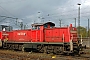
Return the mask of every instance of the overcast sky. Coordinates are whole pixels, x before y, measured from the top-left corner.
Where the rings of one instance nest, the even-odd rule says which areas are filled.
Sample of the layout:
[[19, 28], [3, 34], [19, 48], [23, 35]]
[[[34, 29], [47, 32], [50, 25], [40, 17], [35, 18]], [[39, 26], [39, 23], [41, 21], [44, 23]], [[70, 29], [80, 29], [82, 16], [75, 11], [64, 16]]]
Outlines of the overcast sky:
[[[59, 18], [62, 22], [62, 26], [69, 25], [71, 22], [74, 26], [75, 24], [75, 17], [77, 21], [77, 27], [78, 25], [78, 7], [80, 7], [76, 4], [80, 3], [81, 4], [80, 9], [81, 13], [80, 11], [80, 25], [85, 27], [87, 26], [87, 22], [89, 21], [87, 21], [90, 17], [89, 18], [90, 14], [90, 0], [0, 0], [0, 16], [5, 16], [9, 17], [18, 18], [18, 22], [22, 22], [25, 24], [23, 25], [28, 25], [27, 27], [29, 28], [30, 27], [32, 23], [36, 22], [37, 23], [51, 21], [55, 23], [57, 27], [58, 25], [59, 27]], [[16, 24], [15, 19], [8, 18], [2, 17], [0, 17], [0, 24], [11, 25], [15, 27], [16, 28], [20, 28], [14, 24]], [[39, 12], [41, 13], [38, 13]], [[43, 18], [45, 19], [42, 19]]]

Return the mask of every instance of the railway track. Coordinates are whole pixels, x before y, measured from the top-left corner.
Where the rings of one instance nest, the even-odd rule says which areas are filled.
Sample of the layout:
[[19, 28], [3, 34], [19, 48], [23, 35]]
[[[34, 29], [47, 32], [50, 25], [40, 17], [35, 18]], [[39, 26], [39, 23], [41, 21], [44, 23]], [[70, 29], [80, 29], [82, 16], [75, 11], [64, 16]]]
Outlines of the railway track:
[[[0, 50], [0, 60], [90, 60], [90, 53], [86, 54], [82, 54], [81, 56], [71, 56], [57, 55], [50, 54], [38, 53], [24, 52], [19, 51], [5, 50]], [[52, 57], [53, 57], [53, 58], [52, 59]]]
[[5, 50], [0, 50], [0, 60], [53, 60], [49, 54], [47, 57], [47, 54], [37, 53], [25, 52], [17, 51]]

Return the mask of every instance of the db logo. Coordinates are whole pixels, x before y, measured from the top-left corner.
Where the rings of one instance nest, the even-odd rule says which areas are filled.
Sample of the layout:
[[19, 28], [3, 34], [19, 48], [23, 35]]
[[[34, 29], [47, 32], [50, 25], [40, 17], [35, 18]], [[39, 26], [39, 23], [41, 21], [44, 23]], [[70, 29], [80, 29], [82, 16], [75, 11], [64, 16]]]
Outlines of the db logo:
[[26, 33], [20, 32], [21, 33], [17, 33], [17, 35], [24, 35], [25, 37]]

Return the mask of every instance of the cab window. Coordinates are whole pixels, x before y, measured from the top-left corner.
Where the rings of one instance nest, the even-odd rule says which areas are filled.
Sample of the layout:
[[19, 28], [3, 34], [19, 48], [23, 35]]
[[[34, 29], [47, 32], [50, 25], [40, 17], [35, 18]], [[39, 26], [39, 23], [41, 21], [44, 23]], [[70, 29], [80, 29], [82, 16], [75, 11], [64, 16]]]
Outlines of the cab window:
[[32, 30], [40, 30], [40, 26], [32, 26]]
[[45, 23], [44, 28], [47, 28], [49, 26], [46, 24]]

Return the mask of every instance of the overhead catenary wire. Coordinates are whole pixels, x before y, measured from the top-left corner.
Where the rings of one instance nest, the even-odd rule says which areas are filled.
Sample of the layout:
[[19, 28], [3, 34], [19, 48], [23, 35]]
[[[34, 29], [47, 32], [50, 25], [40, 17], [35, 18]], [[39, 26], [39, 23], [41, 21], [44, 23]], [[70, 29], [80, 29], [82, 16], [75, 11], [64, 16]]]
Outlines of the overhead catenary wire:
[[[71, 13], [71, 12], [75, 12], [76, 11], [76, 12], [78, 11], [78, 8], [75, 9], [67, 10], [66, 11], [62, 11], [58, 13], [47, 13], [51, 15], [58, 15], [59, 13], [63, 13], [63, 14]], [[86, 7], [83, 8], [81, 8], [81, 10], [86, 10]], [[64, 7], [62, 9], [64, 9]], [[87, 6], [88, 7], [88, 6]], [[89, 7], [90, 7], [90, 6]], [[61, 8], [61, 7], [60, 7]], [[50, 11], [51, 11], [51, 10]]]
[[[12, 17], [9, 18], [15, 17], [16, 17], [15, 15], [11, 13], [11, 12], [7, 10], [3, 7], [0, 5], [0, 8], [4, 10], [5, 12], [10, 14]], [[6, 16], [1, 16], [4, 17]], [[19, 18], [17, 17], [19, 19], [21, 18]], [[8, 16], [7, 15], [7, 17], [8, 17]], [[14, 19], [15, 18], [13, 18], [13, 19]]]
[[[63, 14], [62, 15], [61, 14], [60, 15], [55, 13], [49, 13], [49, 16], [47, 15], [49, 19], [51, 18], [54, 18], [54, 17], [57, 18], [57, 17], [62, 16], [62, 17], [60, 17], [61, 19], [73, 19], [73, 18], [77, 18], [77, 13], [73, 14], [71, 12], [75, 12], [76, 11], [77, 12], [77, 9], [73, 9], [74, 6], [76, 6], [76, 5], [70, 5], [71, 8], [72, 8], [72, 10], [64, 12], [64, 11], [62, 12]], [[82, 15], [86, 14], [85, 12], [84, 13], [81, 13]], [[6, 9], [2, 7], [1, 5], [2, 9]], [[64, 7], [59, 7], [63, 9]], [[81, 8], [85, 10], [86, 8]], [[10, 13], [13, 16], [13, 14], [12, 13]], [[90, 14], [87, 12], [87, 14]], [[70, 17], [70, 16], [73, 16], [73, 17]], [[83, 16], [80, 16], [84, 18]], [[7, 10], [5, 10], [7, 12]], [[66, 15], [67, 17], [65, 17]], [[88, 17], [88, 16], [85, 16]], [[70, 13], [68, 14], [68, 13]], [[49, 18], [49, 17], [51, 17]], [[65, 6], [66, 7], [66, 6]], [[9, 12], [8, 13], [9, 13]], [[58, 16], [57, 15], [58, 15]], [[64, 18], [63, 17], [64, 17]]]
[[[76, 11], [78, 9], [73, 9], [75, 10], [67, 11], [67, 13], [65, 11], [65, 15], [64, 15], [63, 14], [59, 16], [65, 16], [66, 14], [72, 11]], [[0, 6], [2, 9], [14, 16], [14, 15], [1, 6]], [[77, 6], [75, 5], [68, 5], [71, 7]], [[50, 14], [50, 16], [53, 15], [59, 15], [57, 14]], [[59, 8], [63, 8], [65, 7], [61, 7]], [[63, 11], [62, 13], [64, 13]], [[83, 14], [84, 14], [84, 13], [83, 12]]]
[[[53, 15], [49, 14], [50, 16], [48, 17], [53, 16], [65, 16], [74, 15], [78, 13], [76, 10], [76, 13], [72, 14], [71, 11], [69, 14], [67, 13], [58, 14], [60, 13], [56, 14]], [[89, 11], [87, 12], [82, 12], [79, 14], [89, 14], [90, 12]]]
[[7, 13], [7, 12], [13, 16], [15, 17], [13, 14], [1, 6], [0, 7], [1, 8]]
[[[73, 16], [77, 18], [76, 15], [77, 17], [78, 12], [73, 14], [72, 13], [68, 14], [64, 14], [56, 15], [53, 16], [51, 15], [47, 17], [64, 17], [64, 19], [66, 15], [68, 17]], [[89, 10], [88, 12], [84, 12], [80, 13], [81, 15], [81, 17], [85, 17], [86, 15], [87, 18], [86, 14], [90, 14]], [[83, 16], [84, 14], [85, 16]]]
[[[60, 6], [60, 8], [64, 9], [63, 8], [66, 8], [66, 7], [68, 8], [69, 6], [70, 8], [76, 7], [77, 5], [76, 5], [75, 4], [73, 5], [73, 4], [70, 5], [70, 4], [69, 5], [67, 4], [67, 6], [65, 5], [64, 6]], [[6, 9], [1, 6], [1, 8], [2, 8], [8, 12], [10, 12], [8, 11]], [[72, 11], [74, 11], [78, 9], [77, 8], [73, 10]], [[84, 9], [86, 9], [86, 7], [88, 7], [87, 5]], [[71, 12], [71, 10], [70, 11], [67, 11], [67, 12]], [[19, 1], [22, 1], [22, 0], [19, 0]], [[81, 9], [83, 9], [82, 7]], [[64, 13], [63, 11], [62, 13]], [[13, 1], [10, 1], [13, 2]], [[56, 10], [57, 8], [55, 9]], [[26, 1], [27, 1], [27, 0]], [[15, 2], [15, 1], [14, 2]], [[51, 11], [51, 10], [50, 10]], [[66, 13], [66, 12], [65, 13]], [[11, 13], [10, 13], [11, 14]], [[57, 14], [57, 13], [56, 13]], [[52, 14], [51, 15], [52, 15]]]
[[[0, 22], [1, 22], [6, 19], [8, 18], [15, 19], [16, 19], [16, 23], [15, 23], [12, 21], [15, 25], [15, 26], [19, 26], [19, 27], [21, 26], [17, 25], [17, 19], [20, 19], [18, 18], [12, 18], [15, 17], [15, 15], [14, 15], [10, 12], [1, 6], [0, 7], [1, 8], [6, 12], [7, 12], [11, 15], [14, 17], [3, 16], [0, 16], [0, 17], [4, 17], [4, 19], [0, 20]], [[21, 20], [22, 20], [22, 19], [21, 18]]]

